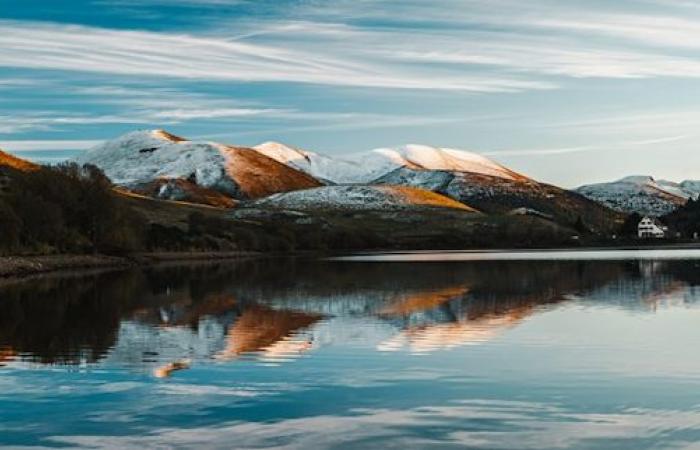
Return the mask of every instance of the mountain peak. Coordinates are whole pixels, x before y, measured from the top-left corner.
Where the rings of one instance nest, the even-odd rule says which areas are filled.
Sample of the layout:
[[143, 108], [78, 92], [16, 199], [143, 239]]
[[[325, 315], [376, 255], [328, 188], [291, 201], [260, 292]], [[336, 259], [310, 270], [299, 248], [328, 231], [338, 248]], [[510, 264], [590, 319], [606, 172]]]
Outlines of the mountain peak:
[[170, 133], [162, 129], [154, 129], [149, 132], [152, 137], [168, 141], [173, 143], [188, 142], [188, 140], [186, 139]]
[[298, 151], [300, 150], [278, 141], [266, 141], [262, 143], [255, 146], [253, 147], [256, 148], [278, 148], [289, 149]]
[[300, 157], [305, 158], [312, 153], [275, 141], [267, 141], [253, 147], [256, 150], [272, 158], [284, 163], [292, 161]]
[[180, 192], [186, 179], [188, 186], [209, 189], [237, 199], [254, 198], [273, 193], [296, 189], [315, 187], [322, 184], [315, 179], [299, 171], [279, 163], [252, 149], [202, 141], [191, 141], [174, 135], [163, 130], [139, 130], [103, 143], [76, 158], [76, 162], [93, 164], [101, 168], [114, 183], [133, 189], [141, 189], [145, 186], [151, 186], [155, 180], [176, 180], [166, 187], [177, 187]]
[[393, 164], [395, 168], [404, 167], [411, 169], [462, 172], [466, 172], [514, 180], [523, 180], [527, 178], [478, 153], [464, 150], [437, 147], [421, 144], [409, 144], [404, 146], [395, 148], [382, 148], [371, 151], [368, 155], [375, 154], [371, 156], [364, 154], [363, 159], [369, 159], [384, 158], [389, 165]]
[[656, 180], [652, 176], [646, 175], [631, 175], [633, 176], [628, 176], [621, 179], [616, 182], [622, 183], [645, 184], [655, 184]]
[[661, 216], [674, 210], [679, 206], [684, 204], [690, 198], [697, 198], [698, 194], [697, 186], [690, 183], [683, 184], [662, 180], [656, 180], [653, 176], [643, 175], [632, 175], [613, 182], [584, 185], [576, 189], [578, 193], [618, 211], [629, 213], [636, 212], [643, 215], [656, 216]]

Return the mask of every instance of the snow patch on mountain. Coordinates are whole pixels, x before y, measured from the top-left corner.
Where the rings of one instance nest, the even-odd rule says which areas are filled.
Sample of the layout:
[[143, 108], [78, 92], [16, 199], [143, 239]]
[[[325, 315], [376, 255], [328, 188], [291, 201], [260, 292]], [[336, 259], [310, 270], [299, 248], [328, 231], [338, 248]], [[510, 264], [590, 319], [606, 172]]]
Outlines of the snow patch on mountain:
[[470, 211], [474, 211], [472, 208], [442, 195], [416, 188], [397, 186], [372, 186], [347, 185], [343, 186], [328, 186], [278, 194], [253, 202], [248, 206], [257, 207], [298, 210], [369, 210], [381, 210], [429, 207], [440, 207]]

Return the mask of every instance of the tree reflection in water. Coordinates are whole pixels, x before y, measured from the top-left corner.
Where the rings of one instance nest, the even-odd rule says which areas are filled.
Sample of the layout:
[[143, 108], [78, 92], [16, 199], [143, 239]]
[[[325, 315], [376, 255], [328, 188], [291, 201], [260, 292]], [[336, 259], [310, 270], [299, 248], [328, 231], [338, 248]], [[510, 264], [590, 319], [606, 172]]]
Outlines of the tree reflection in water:
[[161, 267], [152, 269], [41, 277], [17, 282], [5, 282], [0, 288], [0, 365], [28, 363], [71, 365], [127, 362], [165, 376], [176, 370], [187, 368], [191, 361], [228, 360], [249, 356], [268, 362], [281, 362], [303, 355], [317, 347], [347, 340], [341, 325], [349, 320], [377, 324], [362, 331], [383, 330], [376, 336], [365, 336], [377, 350], [426, 352], [490, 340], [529, 317], [566, 301], [605, 302], [626, 308], [652, 310], [673, 291], [688, 290], [682, 301], [695, 302], [700, 278], [696, 263], [685, 261], [494, 261], [451, 263], [334, 263], [297, 259], [273, 259], [232, 263]]

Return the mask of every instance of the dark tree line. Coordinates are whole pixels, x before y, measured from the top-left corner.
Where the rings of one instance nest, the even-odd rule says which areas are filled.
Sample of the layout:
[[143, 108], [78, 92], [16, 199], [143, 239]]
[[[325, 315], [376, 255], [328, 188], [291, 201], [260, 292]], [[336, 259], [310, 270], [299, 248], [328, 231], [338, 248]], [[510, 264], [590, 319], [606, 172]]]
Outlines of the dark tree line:
[[668, 214], [662, 218], [663, 222], [678, 232], [685, 238], [693, 238], [695, 233], [700, 234], [700, 199], [697, 200], [689, 199], [685, 205]]
[[[358, 250], [392, 248], [471, 248], [504, 245], [522, 247], [544, 245], [562, 245], [571, 243], [571, 231], [536, 217], [497, 217], [473, 222], [444, 217], [447, 222], [437, 230], [427, 225], [432, 221], [439, 225], [443, 219], [428, 213], [416, 216], [413, 223], [398, 221], [393, 217], [384, 218], [382, 214], [365, 214], [358, 218], [328, 212], [308, 215], [306, 222], [296, 222], [296, 216], [288, 218], [274, 216], [252, 220], [229, 218], [226, 211], [205, 209], [191, 213], [183, 223], [181, 205], [160, 204], [158, 213], [151, 212], [152, 203], [116, 193], [110, 180], [96, 166], [63, 165], [21, 171], [0, 167], [0, 254], [102, 253], [107, 254], [125, 254], [143, 251], [225, 251], [248, 250], [266, 252], [305, 250]], [[578, 233], [590, 234], [588, 225], [580, 216], [573, 225]]]
[[28, 172], [4, 169], [0, 175], [4, 180], [5, 187], [0, 195], [0, 247], [6, 252], [17, 250], [40, 253], [57, 252], [92, 252], [115, 253], [133, 251], [143, 247], [145, 221], [131, 210], [113, 193], [111, 182], [97, 167], [88, 165], [82, 167], [76, 164], [64, 164], [53, 167], [44, 167]]

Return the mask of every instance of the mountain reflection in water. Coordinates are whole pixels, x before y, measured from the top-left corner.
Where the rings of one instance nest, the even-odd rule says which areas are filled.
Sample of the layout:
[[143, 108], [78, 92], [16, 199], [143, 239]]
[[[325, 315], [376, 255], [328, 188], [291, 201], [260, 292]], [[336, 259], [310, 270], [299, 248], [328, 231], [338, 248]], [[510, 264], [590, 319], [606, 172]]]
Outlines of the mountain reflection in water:
[[[416, 264], [319, 262], [291, 259], [276, 259], [187, 267], [176, 266], [153, 269], [41, 278], [0, 285], [0, 365], [27, 364], [92, 365], [108, 362], [135, 369], [170, 374], [163, 366], [181, 369], [209, 360], [227, 361], [244, 357], [271, 363], [285, 362], [338, 342], [370, 346], [380, 351], [428, 352], [487, 341], [527, 320], [532, 315], [567, 301], [601, 302], [635, 310], [651, 310], [671, 292], [686, 290], [682, 302], [695, 302], [700, 277], [696, 264], [685, 261], [537, 261], [498, 261]], [[365, 325], [358, 336], [356, 323]]]
[[22, 281], [0, 280], [0, 447], [137, 448], [274, 448], [297, 449], [441, 448], [515, 449], [608, 448], [613, 449], [690, 448], [700, 440], [700, 361], [695, 357], [700, 341], [700, 260], [642, 260], [436, 261], [440, 255], [430, 255], [431, 262], [354, 262], [278, 259], [183, 266], [175, 265], [140, 270], [44, 276]]

